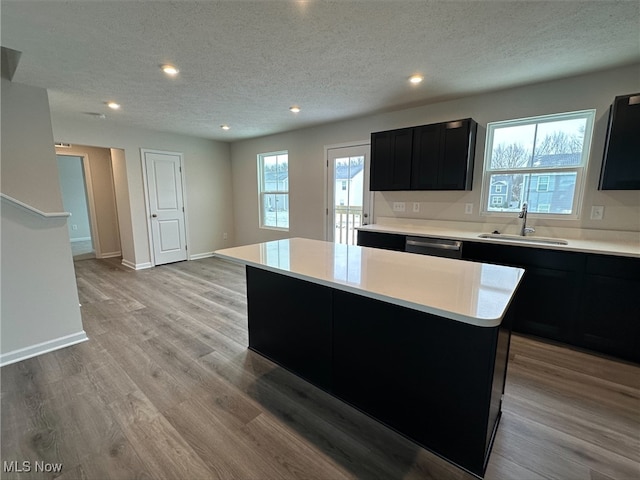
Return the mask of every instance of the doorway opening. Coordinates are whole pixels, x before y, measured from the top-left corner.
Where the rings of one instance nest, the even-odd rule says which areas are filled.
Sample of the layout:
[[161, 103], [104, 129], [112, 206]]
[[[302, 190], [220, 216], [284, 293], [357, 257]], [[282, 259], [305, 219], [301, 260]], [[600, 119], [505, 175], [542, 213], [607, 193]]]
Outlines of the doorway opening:
[[87, 184], [88, 175], [85, 170], [84, 157], [75, 155], [57, 155], [58, 171], [64, 210], [71, 213], [68, 225], [72, 254], [75, 261], [90, 258], [95, 258], [94, 236], [92, 232], [96, 229], [91, 220]]

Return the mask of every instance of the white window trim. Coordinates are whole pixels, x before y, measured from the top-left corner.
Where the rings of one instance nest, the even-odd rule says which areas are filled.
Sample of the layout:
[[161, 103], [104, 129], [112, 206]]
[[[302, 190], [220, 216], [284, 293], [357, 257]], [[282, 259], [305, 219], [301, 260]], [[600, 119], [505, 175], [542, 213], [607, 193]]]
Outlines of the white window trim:
[[282, 150], [280, 151], [261, 153], [257, 155], [257, 168], [258, 202], [259, 224], [260, 229], [279, 231], [285, 232], [289, 231], [291, 218], [289, 214], [289, 227], [280, 227], [265, 225], [265, 220], [263, 217], [263, 206], [265, 195], [275, 194], [280, 195], [286, 194], [288, 199], [289, 206], [290, 208], [290, 197], [289, 182], [287, 182], [287, 191], [268, 191], [264, 190], [264, 157], [283, 155], [286, 154], [288, 157], [288, 150]]
[[530, 212], [530, 216], [542, 219], [565, 220], [579, 220], [582, 209], [582, 205], [586, 183], [588, 163], [591, 151], [592, 136], [595, 122], [596, 109], [585, 110], [494, 122], [488, 123], [485, 145], [481, 199], [481, 207], [480, 212], [482, 216], [512, 218], [515, 212], [511, 211], [488, 211], [488, 202], [491, 195], [490, 190], [490, 181], [491, 175], [508, 174], [514, 173], [515, 169], [490, 170], [487, 168], [493, 145], [493, 131], [497, 127], [527, 125], [533, 123], [541, 123], [587, 117], [588, 121], [585, 129], [583, 149], [580, 166], [518, 169], [517, 173], [528, 174], [534, 173], [540, 175], [565, 172], [576, 172], [576, 186], [573, 199], [574, 210], [572, 214], [558, 214]]

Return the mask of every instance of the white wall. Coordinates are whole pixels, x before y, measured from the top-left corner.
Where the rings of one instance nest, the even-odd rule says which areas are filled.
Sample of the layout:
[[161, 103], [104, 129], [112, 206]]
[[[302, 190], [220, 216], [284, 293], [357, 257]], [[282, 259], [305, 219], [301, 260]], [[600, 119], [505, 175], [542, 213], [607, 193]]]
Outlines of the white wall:
[[[128, 265], [147, 266], [151, 261], [147, 229], [147, 215], [144, 196], [142, 171], [141, 148], [184, 153], [184, 170], [186, 189], [185, 201], [187, 213], [187, 233], [188, 253], [190, 257], [204, 255], [233, 244], [233, 219], [231, 185], [231, 169], [228, 144], [200, 138], [117, 125], [107, 120], [89, 120], [53, 115], [52, 120], [55, 139], [60, 142], [121, 149], [124, 153], [124, 160], [119, 156], [114, 159], [114, 171], [122, 247], [123, 259]], [[225, 232], [229, 235], [227, 240], [222, 240]], [[120, 183], [126, 180], [126, 186]]]
[[134, 252], [133, 234], [128, 186], [126, 172], [126, 160], [124, 150], [115, 148], [110, 149], [111, 156], [112, 170], [114, 182], [114, 188], [116, 204], [118, 227], [120, 235], [120, 244], [122, 257], [126, 259], [135, 259]]
[[[78, 297], [66, 218], [46, 219], [2, 199], [1, 217], [1, 274], [0, 364], [5, 364], [78, 342], [86, 339], [81, 320]], [[57, 170], [57, 162], [54, 149], [47, 93], [43, 89], [12, 83], [1, 79], [2, 193], [45, 212], [58, 212], [63, 210]]]
[[72, 242], [78, 239], [82, 240], [91, 238], [91, 232], [87, 199], [83, 169], [83, 161], [81, 157], [65, 155], [58, 155], [57, 158], [60, 184], [63, 201], [64, 209], [72, 214], [67, 223], [69, 235]]
[[[479, 123], [476, 151], [473, 190], [468, 192], [376, 192], [374, 209], [375, 216], [396, 216], [391, 207], [394, 201], [421, 202], [421, 212], [414, 215], [409, 207], [402, 217], [479, 222], [486, 222], [488, 218], [478, 215], [479, 208], [486, 127], [487, 122], [569, 111], [595, 108], [597, 112], [584, 203], [585, 212], [593, 205], [605, 205], [604, 221], [592, 221], [585, 215], [579, 220], [539, 220], [538, 225], [617, 230], [640, 231], [640, 191], [598, 191], [597, 187], [603, 153], [609, 105], [616, 96], [640, 91], [640, 65], [633, 66], [500, 91], [369, 116], [337, 123], [233, 143], [231, 147], [234, 205], [236, 225], [236, 243], [243, 244], [293, 236], [323, 239], [325, 220], [325, 169], [324, 146], [369, 138], [371, 132], [470, 117]], [[257, 154], [276, 150], [289, 150], [290, 194], [290, 231], [286, 233], [260, 229], [258, 225], [258, 213], [256, 159]], [[474, 203], [474, 215], [464, 215], [464, 203]]]

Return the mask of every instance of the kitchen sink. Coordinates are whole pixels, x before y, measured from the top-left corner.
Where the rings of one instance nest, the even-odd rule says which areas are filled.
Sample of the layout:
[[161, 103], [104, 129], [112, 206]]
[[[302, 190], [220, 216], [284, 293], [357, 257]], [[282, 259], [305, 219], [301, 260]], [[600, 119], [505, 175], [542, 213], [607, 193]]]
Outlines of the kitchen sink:
[[491, 233], [477, 235], [481, 238], [514, 241], [532, 243], [538, 243], [556, 245], [566, 245], [568, 244], [567, 240], [546, 237], [532, 236], [525, 236], [505, 234]]

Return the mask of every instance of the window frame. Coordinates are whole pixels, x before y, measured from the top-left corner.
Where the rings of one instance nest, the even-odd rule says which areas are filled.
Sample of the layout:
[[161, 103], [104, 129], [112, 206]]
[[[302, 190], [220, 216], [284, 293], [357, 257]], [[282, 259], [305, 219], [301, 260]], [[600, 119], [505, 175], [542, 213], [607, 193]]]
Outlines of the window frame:
[[[290, 230], [290, 191], [289, 174], [287, 168], [287, 173], [286, 190], [266, 190], [265, 185], [265, 177], [264, 162], [265, 158], [270, 157], [287, 155], [287, 165], [289, 162], [289, 154], [288, 150], [282, 150], [278, 151], [257, 154], [257, 172], [258, 208], [259, 228], [263, 229], [280, 231], [285, 232]], [[284, 195], [287, 199], [287, 227], [274, 226], [265, 224], [264, 207], [266, 195]]]
[[[538, 179], [536, 186], [536, 191], [539, 192], [548, 192], [549, 190], [550, 180], [550, 176], [548, 175], [540, 175], [539, 174]], [[545, 179], [545, 182], [541, 182], [542, 179]], [[541, 185], [544, 185], [544, 189], [541, 188]]]
[[[546, 212], [535, 212], [530, 210], [530, 215], [537, 218], [560, 220], [578, 220], [581, 214], [586, 182], [588, 162], [590, 157], [596, 110], [592, 109], [583, 110], [492, 122], [487, 123], [481, 195], [481, 216], [506, 217], [511, 218], [516, 212], [512, 210], [495, 211], [489, 209], [489, 202], [492, 196], [491, 187], [491, 177], [497, 175], [524, 175], [525, 191], [521, 203], [528, 200], [531, 189], [531, 178], [534, 174], [539, 177], [546, 175], [552, 175], [562, 173], [576, 173], [576, 178], [572, 201], [572, 212], [567, 214]], [[579, 165], [536, 167], [532, 166], [515, 168], [491, 168], [491, 158], [493, 150], [494, 132], [500, 128], [549, 123], [577, 119], [586, 119], [581, 157]], [[532, 151], [532, 157], [536, 153]]]

